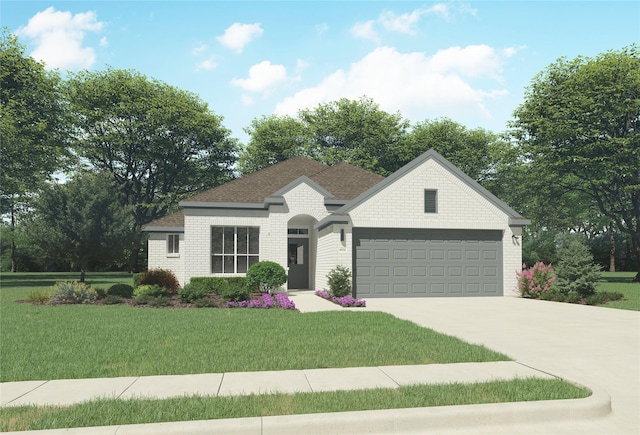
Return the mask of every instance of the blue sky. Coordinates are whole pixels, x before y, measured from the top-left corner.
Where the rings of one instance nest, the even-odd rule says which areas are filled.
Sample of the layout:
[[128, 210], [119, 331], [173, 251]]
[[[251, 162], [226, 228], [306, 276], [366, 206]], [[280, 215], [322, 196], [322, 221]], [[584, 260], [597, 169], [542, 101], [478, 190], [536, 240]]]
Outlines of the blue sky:
[[592, 56], [640, 42], [640, 1], [473, 1], [469, 2], [361, 1], [58, 1], [1, 0], [0, 23], [18, 35], [30, 55], [61, 71], [98, 70], [109, 67], [131, 69], [199, 95], [214, 112], [224, 117], [223, 125], [245, 144], [248, 138], [243, 129], [255, 118], [273, 113], [295, 115], [299, 110], [344, 97], [356, 99], [365, 94], [375, 100], [385, 112], [399, 112], [414, 123], [446, 116], [471, 128], [480, 127], [497, 132], [504, 131], [514, 109], [522, 102], [525, 88], [536, 74], [560, 57]]

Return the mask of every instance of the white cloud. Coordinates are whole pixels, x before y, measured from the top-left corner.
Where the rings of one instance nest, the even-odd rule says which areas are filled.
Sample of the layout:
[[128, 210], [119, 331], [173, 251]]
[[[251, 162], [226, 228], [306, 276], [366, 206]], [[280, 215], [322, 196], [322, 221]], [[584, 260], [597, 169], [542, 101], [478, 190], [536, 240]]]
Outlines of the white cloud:
[[200, 71], [201, 70], [207, 70], [207, 71], [216, 69], [218, 65], [217, 62], [215, 62], [214, 58], [210, 58], [199, 62], [196, 66], [196, 70]]
[[375, 22], [371, 20], [370, 21], [357, 23], [351, 28], [351, 32], [356, 38], [367, 39], [378, 43], [380, 42], [380, 38], [374, 27]]
[[527, 48], [524, 44], [520, 46], [514, 47], [509, 47], [505, 48], [502, 50], [502, 54], [505, 58], [509, 58], [513, 56], [520, 51], [524, 50]]
[[99, 43], [100, 47], [108, 47], [108, 41], [106, 36], [105, 36], [101, 38]]
[[286, 68], [282, 65], [274, 65], [269, 61], [264, 61], [252, 66], [249, 70], [249, 77], [245, 79], [241, 79], [235, 78], [231, 80], [232, 84], [250, 92], [266, 92], [272, 88], [286, 81], [287, 77]]
[[327, 32], [329, 28], [328, 24], [324, 23], [322, 23], [315, 26], [316, 33], [320, 36]]
[[410, 13], [403, 14], [397, 17], [393, 12], [389, 11], [383, 12], [378, 19], [385, 29], [401, 33], [410, 34], [416, 34], [414, 27], [418, 22], [420, 18], [427, 11], [418, 9]]
[[[18, 35], [35, 41], [35, 48], [31, 54], [33, 58], [44, 61], [47, 68], [79, 69], [88, 68], [95, 62], [95, 50], [91, 47], [83, 47], [82, 43], [86, 32], [92, 32], [99, 33], [105, 24], [97, 20], [95, 12], [78, 13], [74, 15], [70, 12], [56, 11], [52, 6], [30, 18], [27, 25], [22, 27], [17, 30]], [[101, 38], [100, 46], [105, 46], [107, 38]]]
[[432, 57], [420, 52], [402, 53], [391, 47], [379, 47], [360, 60], [354, 63], [346, 70], [337, 70], [315, 86], [304, 89], [278, 103], [274, 113], [295, 115], [299, 109], [315, 107], [319, 104], [343, 98], [357, 99], [363, 95], [373, 98], [383, 110], [393, 113], [399, 110], [405, 116], [416, 121], [431, 118], [446, 116], [456, 119], [467, 117], [491, 118], [485, 106], [486, 100], [504, 95], [508, 92], [503, 89], [484, 90], [470, 80], [475, 78], [494, 87], [501, 70], [501, 64], [495, 50], [487, 46], [469, 46], [464, 48], [456, 47], [438, 51]]
[[254, 39], [260, 37], [264, 31], [259, 23], [249, 24], [235, 23], [226, 29], [224, 34], [216, 38], [222, 45], [235, 51], [241, 53], [246, 45]]
[[197, 56], [199, 55], [208, 49], [208, 47], [207, 45], [203, 43], [192, 49], [191, 53], [193, 56]]
[[295, 72], [298, 74], [302, 73], [305, 70], [309, 67], [309, 64], [305, 61], [302, 59], [297, 59], [296, 63], [296, 67]]

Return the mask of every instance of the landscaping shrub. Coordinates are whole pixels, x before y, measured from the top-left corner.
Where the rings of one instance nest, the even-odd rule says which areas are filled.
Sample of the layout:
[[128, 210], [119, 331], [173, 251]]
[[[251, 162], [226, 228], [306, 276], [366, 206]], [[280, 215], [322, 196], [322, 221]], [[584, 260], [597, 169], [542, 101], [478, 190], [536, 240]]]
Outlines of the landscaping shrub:
[[336, 297], [332, 296], [329, 292], [322, 290], [318, 290], [314, 293], [318, 296], [328, 300], [336, 304], [340, 305], [344, 307], [366, 307], [366, 300], [362, 299], [358, 299], [351, 296]]
[[199, 299], [206, 297], [208, 294], [213, 292], [205, 283], [199, 282], [195, 282], [191, 281], [179, 290], [178, 295], [181, 301], [188, 303], [191, 303]]
[[201, 297], [203, 298], [196, 299], [193, 303], [196, 308], [206, 308], [210, 307], [213, 308], [218, 307], [218, 305], [217, 301], [211, 298], [207, 297]]
[[594, 295], [588, 296], [585, 300], [586, 305], [594, 305], [603, 304], [612, 301], [623, 299], [624, 295], [618, 292], [597, 291]]
[[222, 279], [217, 282], [216, 293], [226, 301], [240, 301], [244, 300], [249, 299], [251, 293], [247, 285], [245, 280], [228, 280]]
[[111, 294], [104, 297], [104, 298], [102, 302], [106, 305], [114, 305], [122, 303], [123, 299], [121, 296]]
[[52, 288], [50, 300], [51, 304], [85, 304], [94, 302], [97, 297], [96, 291], [84, 283], [76, 282], [57, 282]]
[[331, 271], [327, 276], [328, 282], [330, 288], [330, 292], [333, 297], [341, 297], [346, 296], [351, 294], [351, 273], [349, 269], [345, 267], [339, 265]]
[[95, 291], [98, 299], [101, 299], [107, 296], [107, 290], [106, 290], [103, 288], [94, 288]]
[[287, 274], [283, 267], [277, 263], [270, 261], [262, 261], [252, 265], [249, 269], [246, 274], [247, 285], [251, 291], [259, 291], [263, 293], [272, 293], [287, 281]]
[[107, 291], [107, 295], [116, 296], [123, 298], [132, 298], [134, 290], [132, 286], [122, 283], [118, 283], [120, 284], [115, 284], [110, 287]]
[[132, 277], [133, 281], [133, 286], [134, 290], [139, 284], [137, 283], [144, 277], [146, 272], [137, 272], [139, 273], [134, 273]]
[[164, 269], [150, 269], [141, 276], [137, 278], [136, 283], [137, 286], [146, 285], [157, 285], [171, 290], [171, 294], [177, 294], [180, 285], [175, 275], [172, 271]]
[[134, 290], [133, 294], [134, 298], [138, 299], [139, 298], [144, 296], [151, 297], [166, 297], [171, 295], [171, 290], [167, 288], [156, 285], [140, 285]]
[[600, 278], [600, 267], [595, 264], [591, 253], [585, 243], [579, 237], [563, 237], [559, 249], [559, 261], [556, 268], [557, 284], [561, 291], [566, 294], [576, 293], [582, 298], [590, 296], [594, 294], [596, 290], [596, 285]]
[[152, 296], [147, 299], [147, 305], [151, 307], [161, 307], [173, 305], [170, 299], [166, 297], [162, 296]]
[[532, 267], [527, 269], [524, 263], [522, 272], [516, 273], [518, 278], [517, 290], [522, 297], [535, 298], [541, 298], [543, 293], [548, 292], [551, 288], [552, 284], [555, 280], [554, 272], [551, 264], [547, 265], [541, 262], [537, 262]]
[[50, 288], [49, 290], [36, 290], [29, 293], [26, 300], [31, 303], [42, 304], [48, 303], [50, 300], [52, 292]]

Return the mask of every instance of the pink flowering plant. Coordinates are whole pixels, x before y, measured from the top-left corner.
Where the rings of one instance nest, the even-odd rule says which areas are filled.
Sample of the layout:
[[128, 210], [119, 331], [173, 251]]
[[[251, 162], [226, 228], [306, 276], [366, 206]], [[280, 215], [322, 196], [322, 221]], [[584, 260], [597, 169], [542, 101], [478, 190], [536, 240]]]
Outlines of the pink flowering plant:
[[522, 272], [516, 272], [518, 279], [517, 290], [523, 298], [525, 297], [537, 299], [541, 297], [541, 294], [550, 290], [552, 285], [556, 278], [551, 264], [546, 265], [542, 262], [538, 262], [528, 269], [525, 263], [522, 266]]
[[322, 290], [318, 290], [314, 293], [318, 296], [328, 300], [336, 304], [340, 305], [344, 307], [366, 307], [366, 300], [355, 298], [351, 296], [333, 297], [329, 292]]
[[295, 304], [286, 294], [279, 293], [274, 296], [264, 292], [259, 299], [245, 300], [236, 302], [232, 301], [225, 303], [224, 308], [260, 308], [264, 309], [275, 308], [280, 308], [284, 309], [295, 310]]

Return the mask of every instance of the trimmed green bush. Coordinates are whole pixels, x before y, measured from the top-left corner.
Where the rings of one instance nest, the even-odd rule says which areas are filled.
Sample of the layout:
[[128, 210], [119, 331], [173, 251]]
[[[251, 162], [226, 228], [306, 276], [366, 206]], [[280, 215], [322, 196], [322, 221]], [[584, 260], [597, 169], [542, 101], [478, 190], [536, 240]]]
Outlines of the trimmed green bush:
[[120, 284], [115, 284], [110, 287], [107, 291], [107, 295], [118, 296], [124, 298], [132, 298], [134, 290], [132, 286], [122, 283], [118, 283]]
[[280, 264], [270, 261], [262, 261], [252, 265], [248, 270], [246, 274], [247, 285], [251, 291], [259, 291], [263, 293], [271, 293], [287, 282], [287, 275], [285, 270]]
[[140, 285], [134, 290], [133, 294], [134, 298], [139, 298], [143, 296], [154, 297], [166, 297], [171, 295], [171, 290], [167, 288], [156, 285]]
[[213, 308], [218, 307], [218, 303], [215, 300], [208, 297], [204, 297], [196, 300], [193, 303], [196, 308], [206, 308], [210, 307]]
[[334, 297], [342, 297], [346, 296], [351, 295], [351, 273], [349, 269], [340, 265], [337, 266], [337, 267], [331, 270], [327, 277], [331, 295]]
[[52, 291], [50, 301], [53, 304], [82, 304], [93, 303], [97, 297], [97, 293], [90, 287], [84, 283], [73, 281], [75, 282], [58, 282], [52, 287]]
[[213, 287], [211, 287], [205, 282], [194, 282], [192, 281], [186, 285], [179, 290], [178, 294], [181, 301], [188, 303], [192, 303], [197, 300], [206, 297], [209, 293], [213, 293]]
[[588, 305], [595, 305], [604, 304], [608, 302], [613, 301], [619, 300], [624, 298], [624, 295], [618, 292], [597, 291], [594, 295], [585, 298], [585, 303]]
[[103, 297], [107, 296], [107, 290], [106, 290], [103, 288], [98, 287], [93, 289], [96, 291], [97, 298], [100, 299], [105, 298]]
[[44, 304], [49, 302], [51, 298], [52, 290], [48, 289], [49, 290], [36, 290], [29, 293], [26, 299], [28, 302], [38, 304]]
[[175, 275], [172, 271], [164, 269], [150, 269], [143, 274], [142, 276], [137, 278], [136, 282], [137, 286], [146, 285], [157, 285], [171, 290], [171, 294], [177, 294], [180, 286], [178, 281]]
[[236, 302], [249, 299], [251, 295], [251, 293], [245, 281], [222, 280], [217, 283], [216, 293], [226, 301], [231, 301]]
[[106, 305], [115, 305], [119, 304], [123, 302], [123, 298], [121, 296], [115, 295], [108, 295], [101, 301]]
[[133, 285], [132, 285], [134, 289], [139, 285], [138, 282], [145, 276], [145, 272], [137, 272], [139, 273], [134, 273], [132, 277], [133, 281]]

